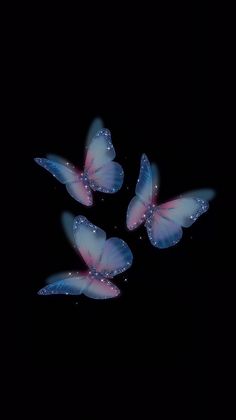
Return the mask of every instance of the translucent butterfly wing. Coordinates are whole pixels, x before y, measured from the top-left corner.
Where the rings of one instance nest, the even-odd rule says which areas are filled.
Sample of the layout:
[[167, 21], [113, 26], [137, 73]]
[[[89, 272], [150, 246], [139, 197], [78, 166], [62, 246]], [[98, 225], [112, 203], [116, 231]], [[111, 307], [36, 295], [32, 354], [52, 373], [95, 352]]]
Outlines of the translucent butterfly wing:
[[93, 199], [91, 191], [89, 185], [85, 185], [83, 179], [79, 178], [77, 181], [66, 184], [66, 188], [69, 194], [77, 201], [86, 206], [92, 206], [93, 202]]
[[78, 275], [81, 277], [86, 277], [88, 273], [87, 272], [83, 273], [82, 272], [74, 271], [68, 272], [70, 271], [66, 271], [62, 272], [56, 273], [52, 275], [51, 275], [46, 279], [46, 283], [49, 284], [51, 284], [57, 281], [63, 280], [68, 278], [77, 277]]
[[79, 174], [68, 162], [68, 166], [67, 163], [62, 158], [58, 158], [58, 160], [52, 160], [44, 158], [34, 158], [35, 162], [37, 163], [52, 174], [58, 181], [64, 184], [76, 181], [78, 178]]
[[111, 139], [111, 135], [109, 129], [102, 129], [96, 133], [96, 134], [89, 143], [87, 148], [87, 152], [85, 162], [85, 168], [89, 175], [90, 176], [97, 170], [106, 164], [114, 159], [116, 155]]
[[58, 181], [66, 185], [67, 190], [72, 197], [77, 201], [87, 206], [91, 206], [93, 202], [92, 195], [90, 188], [84, 181], [82, 175], [73, 165], [66, 161], [62, 158], [55, 155], [48, 155], [55, 160], [40, 158], [35, 158], [36, 163], [37, 163], [52, 174]]
[[161, 215], [174, 222], [180, 226], [187, 227], [191, 226], [200, 216], [208, 210], [209, 206], [208, 202], [199, 198], [183, 197], [184, 198], [179, 198], [168, 202], [158, 206], [158, 210]]
[[133, 260], [133, 256], [131, 251], [127, 244], [122, 240], [118, 238], [111, 238], [106, 241], [100, 262], [96, 268], [97, 271], [106, 277], [111, 278], [125, 271], [131, 267]]
[[149, 238], [153, 245], [160, 248], [167, 248], [176, 244], [179, 242], [182, 236], [182, 227], [190, 227], [201, 215], [207, 211], [208, 207], [208, 203], [202, 199], [186, 197], [188, 198], [181, 198], [167, 202], [157, 207], [156, 208], [151, 218], [147, 221], [146, 225]]
[[159, 212], [155, 211], [151, 218], [147, 220], [146, 225], [148, 236], [152, 245], [161, 249], [170, 247], [178, 243], [182, 237], [182, 228], [174, 222], [162, 216]]
[[[97, 280], [93, 278], [87, 273], [86, 275], [71, 273], [59, 273], [52, 276], [47, 280], [48, 285], [43, 288], [39, 290], [38, 295], [79, 295], [83, 294], [91, 298], [96, 299], [106, 299], [118, 297], [120, 294], [120, 289], [106, 279]], [[66, 276], [63, 278], [61, 277]]]
[[[156, 179], [156, 175], [155, 166], [151, 167], [150, 163], [146, 155], [144, 153], [141, 158], [140, 169], [138, 180], [136, 186], [135, 193], [144, 203], [151, 204], [153, 200], [153, 175]], [[155, 183], [155, 178], [154, 181]]]
[[89, 284], [88, 286], [83, 292], [85, 296], [95, 299], [106, 299], [118, 297], [120, 295], [120, 291], [119, 288], [112, 283], [106, 279], [103, 279], [99, 280], [93, 279]]
[[136, 186], [135, 192], [136, 196], [130, 202], [127, 210], [126, 223], [128, 229], [131, 230], [135, 229], [145, 221], [146, 219], [148, 207], [154, 202], [157, 192], [158, 172], [157, 168], [155, 164], [150, 165], [149, 161], [146, 155], [144, 153], [141, 158], [140, 169], [138, 180]]
[[126, 223], [128, 229], [131, 230], [135, 229], [140, 225], [146, 220], [146, 213], [148, 205], [141, 201], [139, 197], [135, 196], [130, 202], [127, 210]]
[[[39, 290], [38, 293], [40, 295], [53, 295], [57, 294], [68, 295], [80, 295], [88, 285], [88, 276], [80, 275], [78, 274], [75, 276], [67, 274], [66, 278], [62, 278], [62, 273], [57, 275], [51, 276], [47, 281], [48, 285]], [[58, 275], [59, 280], [56, 279]]]
[[83, 216], [79, 216], [74, 219], [73, 227], [73, 231], [75, 242], [79, 252], [89, 268], [93, 269], [97, 266], [100, 260], [105, 246], [106, 238], [106, 233], [101, 229], [91, 223]]
[[96, 190], [107, 193], [114, 193], [118, 191], [121, 187], [123, 183], [124, 173], [121, 165], [115, 162], [112, 162], [116, 155], [111, 139], [111, 135], [109, 129], [102, 129], [95, 135], [88, 145], [85, 163], [85, 170], [88, 176], [90, 183], [91, 188], [96, 191]]
[[92, 181], [90, 181], [90, 185], [93, 190], [102, 192], [107, 193], [116, 193], [121, 187], [123, 183], [124, 173], [122, 168], [120, 164], [116, 162], [109, 162], [94, 173], [92, 177]]

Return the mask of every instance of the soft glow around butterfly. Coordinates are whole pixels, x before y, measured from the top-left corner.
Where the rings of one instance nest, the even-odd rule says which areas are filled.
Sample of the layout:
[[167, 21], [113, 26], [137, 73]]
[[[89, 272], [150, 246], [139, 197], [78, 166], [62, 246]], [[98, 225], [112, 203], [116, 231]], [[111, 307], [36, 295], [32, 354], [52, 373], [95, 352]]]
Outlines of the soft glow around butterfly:
[[117, 275], [124, 272], [131, 267], [133, 260], [133, 256], [131, 251], [127, 244], [122, 240], [118, 238], [111, 238], [107, 240], [105, 231], [89, 222], [84, 216], [78, 216], [73, 221], [73, 226], [69, 225], [72, 221], [70, 213], [65, 213], [62, 218], [62, 223], [66, 230], [66, 235], [72, 244], [72, 231], [75, 244], [78, 251], [89, 269], [85, 272], [66, 272], [57, 274], [50, 277], [47, 281], [48, 284], [37, 293], [40, 295], [50, 295], [54, 294], [75, 295], [83, 294], [94, 299], [106, 299], [118, 297], [120, 294], [120, 289], [109, 280]]
[[111, 134], [108, 129], [102, 128], [104, 123], [99, 119], [95, 119], [90, 128], [87, 138], [85, 164], [83, 172], [76, 168], [69, 162], [62, 158], [55, 155], [48, 155], [47, 158], [34, 158], [37, 163], [52, 174], [57, 180], [65, 185], [70, 195], [77, 201], [86, 206], [91, 206], [93, 203], [92, 190], [110, 194], [115, 193], [122, 187], [124, 177], [124, 173], [120, 164], [113, 161], [116, 155], [111, 139]]
[[134, 230], [144, 222], [147, 230], [148, 236], [153, 246], [160, 248], [168, 248], [178, 243], [182, 237], [182, 227], [189, 227], [204, 213], [208, 210], [209, 206], [208, 201], [214, 198], [215, 194], [214, 190], [210, 189], [201, 189], [186, 193], [175, 199], [161, 205], [157, 205], [156, 199], [159, 188], [159, 177], [156, 165], [151, 165], [146, 155], [142, 154], [141, 160], [140, 171], [135, 191], [135, 197], [133, 197], [128, 207], [127, 214], [126, 223], [129, 230]]

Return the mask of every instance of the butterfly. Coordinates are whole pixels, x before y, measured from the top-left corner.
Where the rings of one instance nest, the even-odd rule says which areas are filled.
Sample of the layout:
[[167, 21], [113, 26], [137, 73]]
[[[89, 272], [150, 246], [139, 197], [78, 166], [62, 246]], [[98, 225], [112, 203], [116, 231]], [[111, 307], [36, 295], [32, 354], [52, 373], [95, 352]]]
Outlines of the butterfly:
[[103, 127], [103, 122], [99, 119], [95, 119], [90, 128], [87, 138], [85, 164], [82, 172], [72, 164], [64, 159], [55, 155], [47, 155], [47, 158], [35, 158], [34, 160], [41, 166], [52, 174], [60, 182], [65, 185], [68, 192], [75, 200], [86, 206], [91, 206], [93, 202], [92, 190], [107, 193], [116, 193], [122, 186], [124, 177], [124, 173], [120, 164], [113, 161], [116, 155], [111, 139], [111, 134], [109, 130]]
[[[83, 294], [94, 299], [105, 299], [118, 297], [121, 290], [110, 281], [113, 277], [125, 271], [132, 266], [133, 256], [131, 251], [127, 244], [122, 240], [114, 237], [107, 240], [105, 231], [91, 223], [85, 216], [77, 216], [73, 222], [73, 227], [67, 226], [67, 236], [71, 242], [71, 231], [73, 231], [74, 242], [79, 253], [88, 267], [87, 271], [83, 272], [78, 272], [60, 273], [49, 277], [47, 281], [47, 285], [38, 291], [38, 295], [53, 295], [57, 294], [70, 295], [79, 295]], [[71, 222], [71, 215], [65, 217], [64, 222], [67, 224]]]
[[182, 237], [183, 232], [181, 227], [190, 227], [201, 215], [207, 211], [209, 206], [208, 201], [214, 197], [214, 191], [211, 189], [204, 189], [186, 193], [166, 203], [158, 205], [156, 203], [156, 199], [159, 187], [159, 178], [157, 166], [154, 164], [151, 165], [146, 155], [144, 153], [141, 158], [141, 162], [139, 175], [135, 191], [135, 196], [129, 204], [127, 211], [126, 224], [129, 230], [135, 229], [144, 222], [150, 240], [152, 245], [159, 248], [168, 248], [178, 243]]

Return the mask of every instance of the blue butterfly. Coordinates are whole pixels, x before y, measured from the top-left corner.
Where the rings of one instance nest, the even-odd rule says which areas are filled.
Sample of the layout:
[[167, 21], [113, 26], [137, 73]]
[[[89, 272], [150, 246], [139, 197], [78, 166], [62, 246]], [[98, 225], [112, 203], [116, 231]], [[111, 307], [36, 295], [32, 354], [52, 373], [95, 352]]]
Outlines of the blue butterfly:
[[113, 161], [116, 155], [111, 139], [111, 134], [109, 130], [103, 127], [103, 122], [99, 119], [95, 119], [90, 127], [86, 144], [86, 153], [84, 170], [82, 171], [75, 167], [69, 162], [62, 158], [55, 155], [48, 155], [47, 158], [34, 158], [37, 163], [52, 174], [57, 180], [65, 185], [70, 195], [77, 201], [86, 206], [91, 206], [93, 202], [92, 190], [110, 194], [117, 192], [122, 186], [124, 177], [124, 173], [120, 164]]
[[74, 245], [86, 264], [88, 268], [85, 272], [63, 272], [49, 277], [47, 281], [48, 285], [39, 290], [38, 295], [53, 295], [57, 294], [72, 295], [79, 295], [83, 294], [94, 299], [105, 299], [118, 297], [120, 294], [120, 289], [109, 280], [130, 268], [133, 261], [133, 256], [131, 251], [127, 244], [122, 240], [118, 238], [111, 238], [107, 240], [105, 231], [89, 222], [84, 216], [78, 216], [72, 221], [72, 216], [66, 212], [63, 219], [63, 224], [69, 241]]
[[192, 225], [201, 215], [207, 211], [209, 206], [208, 201], [212, 199], [215, 195], [214, 189], [203, 189], [197, 190], [180, 195], [180, 196], [165, 203], [157, 205], [157, 195], [159, 191], [159, 178], [157, 166], [150, 163], [146, 155], [144, 153], [141, 158], [140, 170], [138, 180], [136, 185], [135, 194], [130, 203], [127, 210], [126, 225], [129, 230], [133, 230], [143, 223], [145, 223], [149, 239], [153, 246], [160, 248], [168, 248], [178, 243], [182, 237], [183, 232], [182, 227], [186, 228]]

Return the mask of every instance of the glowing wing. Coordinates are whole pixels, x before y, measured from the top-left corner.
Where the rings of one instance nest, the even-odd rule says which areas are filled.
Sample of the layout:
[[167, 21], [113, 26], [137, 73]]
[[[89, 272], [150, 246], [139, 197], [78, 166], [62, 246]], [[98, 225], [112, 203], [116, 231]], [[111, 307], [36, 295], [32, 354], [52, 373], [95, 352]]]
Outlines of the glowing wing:
[[80, 275], [79, 273], [71, 275], [70, 273], [59, 273], [52, 276], [46, 281], [48, 285], [39, 290], [38, 293], [40, 295], [52, 295], [56, 294], [75, 295], [80, 295], [83, 291], [88, 285], [88, 275]]
[[118, 297], [120, 295], [120, 291], [118, 287], [116, 286], [111, 282], [106, 279], [103, 279], [99, 280], [93, 279], [89, 284], [87, 288], [83, 291], [84, 294], [89, 297], [95, 299], [106, 299]]
[[167, 202], [157, 207], [152, 216], [146, 223], [149, 239], [154, 246], [161, 248], [167, 248], [174, 245], [179, 242], [182, 236], [182, 227], [190, 227], [202, 214], [206, 212], [209, 206], [206, 201], [198, 198], [192, 198], [181, 198]]
[[123, 183], [124, 173], [121, 165], [116, 162], [112, 162], [116, 156], [114, 148], [111, 139], [111, 135], [109, 129], [102, 129], [95, 135], [89, 143], [87, 148], [87, 152], [85, 162], [85, 170], [88, 175], [89, 182], [92, 189], [106, 193], [114, 193], [118, 191], [121, 187]]
[[60, 182], [66, 185], [67, 190], [72, 197], [77, 201], [87, 206], [91, 206], [93, 201], [92, 198], [92, 194], [89, 185], [86, 185], [83, 179], [81, 174], [73, 165], [61, 158], [54, 155], [50, 155], [51, 158], [53, 156], [54, 160], [42, 158], [35, 158], [34, 160], [41, 166], [48, 171]]
[[89, 268], [106, 277], [112, 277], [128, 269], [131, 265], [133, 260], [133, 256], [127, 244], [122, 240], [118, 238], [111, 238], [106, 241], [106, 235], [104, 231], [91, 223], [83, 216], [75, 217], [73, 229], [76, 245], [81, 255]]
[[142, 201], [141, 201], [139, 197], [135, 196], [130, 202], [127, 210], [126, 223], [128, 229], [131, 230], [135, 229], [146, 220], [146, 213], [148, 205], [147, 205]]
[[[120, 292], [119, 288], [106, 279], [97, 280], [93, 278], [89, 275], [83, 275], [79, 273], [61, 273], [52, 276], [47, 280], [48, 285], [43, 288], [39, 290], [38, 295], [55, 295], [59, 294], [64, 295], [79, 295], [83, 294], [91, 298], [96, 299], [104, 299], [113, 298], [119, 296]], [[64, 279], [60, 277], [65, 276]]]
[[128, 229], [132, 230], [136, 228], [143, 223], [146, 219], [148, 206], [154, 203], [158, 188], [158, 181], [159, 179], [157, 166], [154, 164], [150, 165], [149, 161], [146, 155], [144, 153], [141, 158], [140, 169], [138, 180], [136, 186], [135, 192], [136, 196], [130, 202], [127, 210], [126, 223]]
[[135, 192], [138, 197], [145, 203], [147, 204], [151, 204], [153, 199], [153, 182], [154, 166], [152, 170], [152, 168], [148, 159], [146, 155], [144, 153], [141, 158], [140, 169], [138, 180], [136, 186]]
[[152, 245], [159, 248], [167, 248], [176, 244], [179, 242], [182, 236], [182, 228], [178, 225], [172, 221], [164, 217], [158, 212], [156, 211], [151, 218], [147, 220], [146, 225], [148, 236]]
[[175, 200], [170, 201], [159, 206], [158, 205], [158, 210], [161, 215], [171, 220], [179, 225], [184, 227], [188, 227], [192, 225], [200, 216], [208, 210], [209, 206], [208, 202], [204, 200], [197, 198], [183, 197]]
[[83, 216], [79, 216], [74, 219], [73, 228], [73, 232], [76, 245], [81, 255], [88, 267], [92, 269], [96, 267], [100, 260], [105, 246], [106, 238], [106, 233], [101, 229], [91, 223]]
[[96, 267], [96, 271], [107, 277], [111, 278], [125, 271], [131, 267], [133, 260], [133, 256], [131, 251], [127, 244], [122, 240], [118, 238], [111, 238], [106, 241], [101, 258], [100, 262]]
[[61, 157], [60, 159], [59, 156], [57, 160], [52, 160], [44, 158], [36, 158], [34, 159], [36, 163], [37, 163], [52, 174], [58, 181], [64, 184], [71, 182], [73, 182], [77, 180], [80, 174], [79, 173], [69, 162], [63, 161]]

